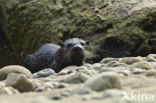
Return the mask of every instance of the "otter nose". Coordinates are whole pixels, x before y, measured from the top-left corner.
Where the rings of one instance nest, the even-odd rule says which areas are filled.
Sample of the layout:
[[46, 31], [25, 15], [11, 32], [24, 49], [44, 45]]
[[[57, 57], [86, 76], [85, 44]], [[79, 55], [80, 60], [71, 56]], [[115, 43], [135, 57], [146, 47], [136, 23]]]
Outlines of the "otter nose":
[[72, 49], [72, 50], [77, 51], [82, 50], [82, 47], [79, 45], [75, 45]]

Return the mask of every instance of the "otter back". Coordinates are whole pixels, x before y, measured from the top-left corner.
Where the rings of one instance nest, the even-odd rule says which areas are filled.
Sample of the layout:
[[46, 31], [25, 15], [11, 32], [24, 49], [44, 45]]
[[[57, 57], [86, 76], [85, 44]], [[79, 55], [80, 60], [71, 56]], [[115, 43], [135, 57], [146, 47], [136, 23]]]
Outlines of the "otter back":
[[28, 55], [25, 60], [24, 63], [25, 61], [25, 67], [27, 67], [32, 73], [33, 71], [33, 73], [46, 68], [51, 68], [53, 67], [49, 67], [49, 65], [52, 61], [54, 64], [55, 60], [55, 56], [57, 52], [60, 48], [60, 46], [55, 44], [49, 43], [50, 44], [45, 44], [37, 51], [33, 54], [32, 55]]

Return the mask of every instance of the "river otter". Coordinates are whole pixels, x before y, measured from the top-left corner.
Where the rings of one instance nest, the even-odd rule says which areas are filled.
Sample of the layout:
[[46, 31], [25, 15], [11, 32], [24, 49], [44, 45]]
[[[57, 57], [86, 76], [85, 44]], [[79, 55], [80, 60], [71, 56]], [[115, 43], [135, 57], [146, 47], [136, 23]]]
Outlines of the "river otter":
[[46, 68], [51, 68], [57, 73], [61, 71], [64, 68], [68, 66], [73, 65], [79, 66], [82, 65], [85, 59], [85, 50], [88, 46], [89, 42], [87, 42], [81, 39], [77, 38], [73, 38], [65, 41], [61, 46], [54, 44], [51, 43], [45, 44], [37, 51], [33, 54], [27, 56], [24, 62], [25, 62], [25, 67], [29, 69], [33, 73]]

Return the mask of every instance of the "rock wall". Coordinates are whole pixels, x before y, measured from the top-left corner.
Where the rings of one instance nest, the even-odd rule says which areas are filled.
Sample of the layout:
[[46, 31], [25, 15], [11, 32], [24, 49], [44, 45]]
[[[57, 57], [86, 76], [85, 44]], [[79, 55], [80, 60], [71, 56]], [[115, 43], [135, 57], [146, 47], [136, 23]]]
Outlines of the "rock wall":
[[15, 53], [20, 55], [23, 54], [23, 58], [28, 54], [33, 53], [37, 49], [43, 44], [48, 42], [59, 43], [66, 39], [73, 37], [78, 37], [88, 39], [92, 42], [90, 49], [92, 52], [88, 57], [87, 61], [92, 62], [96, 62], [100, 61], [103, 57], [107, 57], [109, 56], [113, 57], [134, 56], [139, 55], [144, 56], [150, 53], [155, 53], [155, 46], [156, 24], [154, 23], [156, 20], [156, 1], [154, 0], [91, 0], [37, 0], [1, 0], [0, 4], [2, 9], [1, 12], [3, 15], [6, 27], [5, 32], [6, 39], [9, 41], [9, 45]]

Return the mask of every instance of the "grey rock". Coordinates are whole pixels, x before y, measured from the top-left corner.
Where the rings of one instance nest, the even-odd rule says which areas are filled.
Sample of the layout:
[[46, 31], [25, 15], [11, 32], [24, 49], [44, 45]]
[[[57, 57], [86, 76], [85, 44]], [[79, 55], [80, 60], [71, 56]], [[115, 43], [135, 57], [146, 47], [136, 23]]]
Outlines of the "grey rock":
[[100, 70], [102, 66], [102, 64], [98, 63], [96, 63], [92, 65], [92, 68], [96, 70]]
[[35, 91], [33, 90], [35, 90], [35, 86], [34, 86], [33, 82], [30, 81], [25, 75], [12, 73], [10, 74], [9, 74], [6, 80], [6, 84], [7, 86], [11, 86], [15, 88], [21, 92]]
[[27, 75], [31, 75], [31, 72], [27, 69], [24, 67], [16, 65], [12, 65], [10, 66], [6, 66], [0, 69], [0, 80], [2, 80], [7, 79], [5, 78], [9, 75], [7, 74], [14, 73], [15, 73]]
[[90, 88], [95, 91], [102, 91], [106, 89], [115, 88], [121, 89], [122, 87], [121, 83], [118, 76], [120, 76], [113, 73], [101, 73], [101, 74], [87, 81], [84, 85]]
[[92, 93], [92, 92], [89, 88], [83, 87], [79, 87], [81, 88], [78, 88], [72, 91], [73, 94], [83, 95]]
[[154, 70], [150, 70], [146, 72], [145, 75], [149, 77], [152, 76], [156, 77], [156, 71]]
[[56, 94], [52, 96], [53, 101], [54, 100], [58, 100], [62, 99], [62, 98], [61, 94]]
[[146, 72], [146, 70], [139, 68], [133, 68], [129, 70], [134, 74], [142, 74]]
[[5, 88], [1, 88], [0, 91], [0, 95], [3, 94], [8, 94], [10, 95], [15, 94], [20, 92], [18, 90], [13, 88], [14, 87], [3, 87]]
[[120, 58], [119, 61], [120, 63], [124, 63], [129, 65], [134, 63], [142, 61], [142, 58], [140, 57], [123, 57], [125, 58]]
[[38, 78], [50, 76], [51, 75], [55, 75], [55, 71], [51, 69], [44, 69], [38, 72], [37, 73], [36, 77]]
[[132, 68], [139, 68], [147, 70], [152, 70], [153, 68], [149, 63], [145, 61], [140, 61], [142, 62], [138, 62], [131, 65]]
[[83, 73], [73, 73], [71, 74], [62, 80], [60, 81], [67, 83], [83, 83], [89, 79], [90, 77], [87, 75]]
[[104, 58], [103, 61], [102, 59], [100, 63], [105, 64], [106, 64], [113, 61], [118, 61], [118, 58]]

